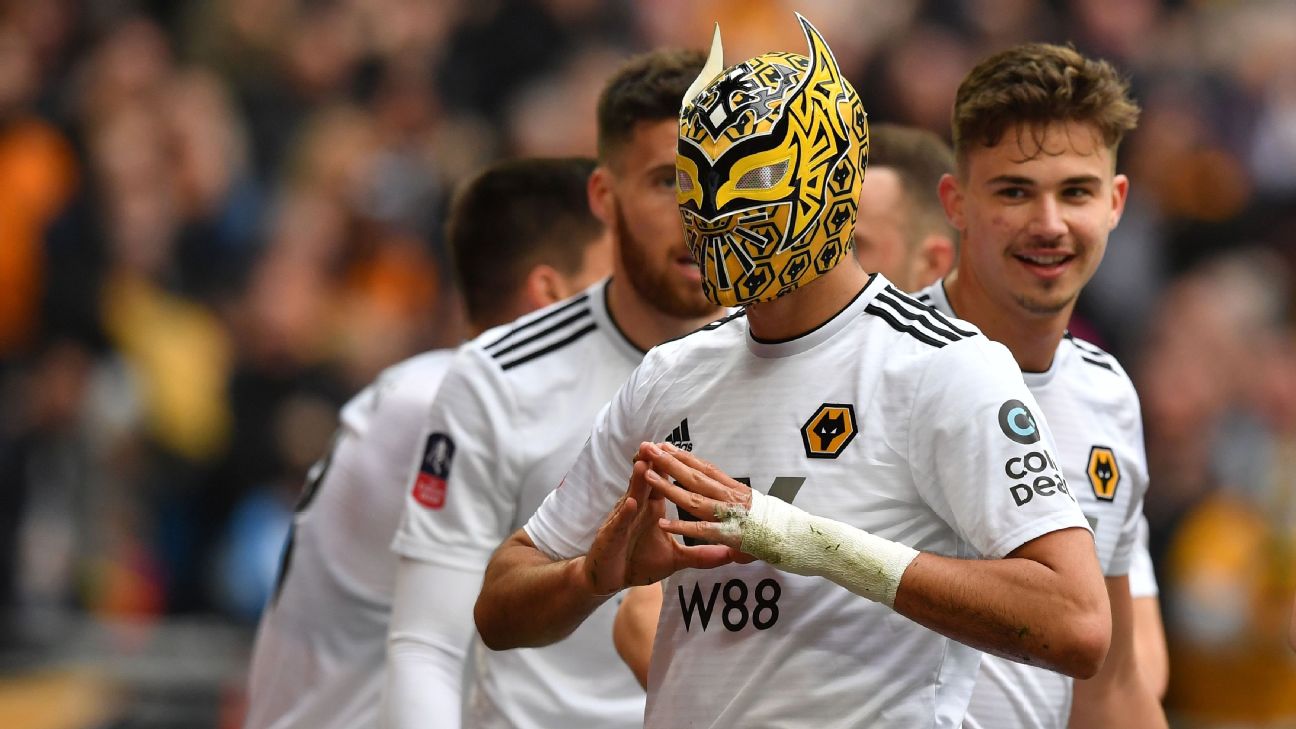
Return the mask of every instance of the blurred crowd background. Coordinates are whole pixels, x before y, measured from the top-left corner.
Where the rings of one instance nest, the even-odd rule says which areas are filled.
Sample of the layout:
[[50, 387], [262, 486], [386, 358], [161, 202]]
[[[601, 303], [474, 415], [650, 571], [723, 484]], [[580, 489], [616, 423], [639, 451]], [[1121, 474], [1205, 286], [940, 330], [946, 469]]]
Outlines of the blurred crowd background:
[[1170, 709], [1175, 727], [1296, 726], [1296, 658], [1283, 639], [1296, 587], [1296, 335], [1292, 314], [1296, 243], [1296, 1], [1276, 0], [195, 0], [0, 0], [0, 723], [7, 727], [237, 727], [246, 645], [271, 585], [294, 500], [308, 466], [327, 449], [337, 407], [386, 366], [418, 351], [457, 343], [465, 332], [441, 242], [442, 211], [455, 184], [486, 162], [508, 156], [594, 154], [594, 102], [604, 78], [629, 54], [659, 45], [704, 47], [719, 20], [729, 60], [804, 46], [791, 12], [799, 9], [822, 29], [874, 120], [917, 125], [947, 136], [954, 89], [979, 56], [1022, 40], [1069, 41], [1128, 72], [1145, 114], [1121, 151], [1120, 166], [1134, 181], [1128, 210], [1072, 329], [1120, 356], [1141, 390], [1152, 483], [1146, 506], [1171, 649]]

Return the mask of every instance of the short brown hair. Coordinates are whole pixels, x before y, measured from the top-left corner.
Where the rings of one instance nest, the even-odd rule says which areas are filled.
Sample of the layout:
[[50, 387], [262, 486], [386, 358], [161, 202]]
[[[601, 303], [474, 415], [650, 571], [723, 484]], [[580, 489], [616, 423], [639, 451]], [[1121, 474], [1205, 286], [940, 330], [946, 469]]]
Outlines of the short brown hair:
[[954, 154], [949, 145], [937, 135], [927, 130], [885, 123], [870, 124], [869, 165], [870, 169], [885, 168], [892, 169], [897, 175], [902, 186], [904, 204], [907, 208], [905, 236], [907, 245], [913, 247], [929, 234], [940, 234], [955, 239], [954, 232], [947, 220], [938, 193], [939, 181], [943, 175], [954, 172], [955, 166]]
[[957, 92], [952, 120], [954, 148], [961, 165], [971, 145], [995, 146], [1009, 129], [1021, 123], [1036, 128], [1037, 141], [1049, 122], [1077, 121], [1093, 125], [1113, 153], [1125, 134], [1136, 126], [1140, 109], [1129, 95], [1129, 85], [1107, 61], [1085, 58], [1072, 47], [1029, 42], [991, 56], [980, 63], [965, 77]]
[[457, 281], [464, 296], [470, 321], [483, 327], [506, 321], [513, 309], [513, 298], [532, 267], [544, 262], [565, 275], [574, 275], [582, 268], [587, 247], [603, 232], [603, 225], [588, 208], [587, 181], [596, 163], [587, 158], [513, 159], [489, 166], [458, 188], [452, 202], [446, 224], [446, 238]]
[[663, 49], [639, 55], [631, 59], [612, 76], [600, 95], [597, 108], [598, 126], [598, 153], [600, 162], [607, 163], [629, 139], [640, 122], [651, 122], [678, 118], [684, 95], [701, 70], [706, 60], [702, 52], [695, 50]]

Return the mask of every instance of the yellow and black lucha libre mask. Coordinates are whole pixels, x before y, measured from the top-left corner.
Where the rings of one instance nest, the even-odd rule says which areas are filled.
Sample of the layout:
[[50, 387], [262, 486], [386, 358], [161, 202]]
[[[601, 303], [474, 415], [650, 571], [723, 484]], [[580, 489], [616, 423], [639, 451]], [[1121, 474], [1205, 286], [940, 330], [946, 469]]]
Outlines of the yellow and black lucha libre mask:
[[707, 63], [685, 97], [681, 112], [677, 159], [677, 197], [691, 254], [701, 269], [705, 296], [721, 306], [735, 306], [774, 299], [830, 271], [851, 249], [861, 183], [867, 158], [868, 138], [866, 114], [856, 92], [844, 78], [822, 36], [806, 19], [797, 15], [809, 44], [809, 57], [791, 53], [766, 53], [724, 70], [718, 26]]

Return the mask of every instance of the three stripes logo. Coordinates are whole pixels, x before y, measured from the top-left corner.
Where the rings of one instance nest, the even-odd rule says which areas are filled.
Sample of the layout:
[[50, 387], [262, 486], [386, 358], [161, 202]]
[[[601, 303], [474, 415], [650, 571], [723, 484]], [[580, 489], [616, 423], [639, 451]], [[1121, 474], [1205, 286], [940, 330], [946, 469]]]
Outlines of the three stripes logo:
[[975, 336], [976, 332], [965, 327], [963, 322], [949, 318], [932, 307], [917, 300], [891, 286], [887, 286], [884, 291], [879, 292], [866, 307], [866, 312], [878, 317], [895, 330], [907, 334], [928, 345], [939, 348], [968, 337]]
[[567, 302], [522, 320], [505, 334], [489, 344], [484, 345], [483, 349], [506, 371], [537, 359], [566, 347], [597, 329], [589, 301], [589, 294], [581, 294]]
[[693, 449], [693, 445], [689, 431], [688, 419], [684, 418], [665, 439], [666, 442], [682, 450], [691, 452]]

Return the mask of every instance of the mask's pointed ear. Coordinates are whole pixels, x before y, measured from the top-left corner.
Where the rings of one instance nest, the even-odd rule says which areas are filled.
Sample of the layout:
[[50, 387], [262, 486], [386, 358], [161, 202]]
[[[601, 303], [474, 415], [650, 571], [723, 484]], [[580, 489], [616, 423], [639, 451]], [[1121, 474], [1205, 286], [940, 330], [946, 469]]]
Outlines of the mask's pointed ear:
[[695, 98], [708, 84], [713, 79], [724, 70], [723, 53], [720, 30], [717, 22], [714, 32], [712, 43], [708, 57], [700, 73], [687, 90], [681, 102], [681, 111], [689, 104], [693, 102]]
[[823, 75], [835, 81], [840, 81], [842, 77], [839, 67], [831, 50], [817, 29], [803, 16], [797, 12], [796, 16], [801, 25], [809, 46], [810, 76], [817, 76]]

